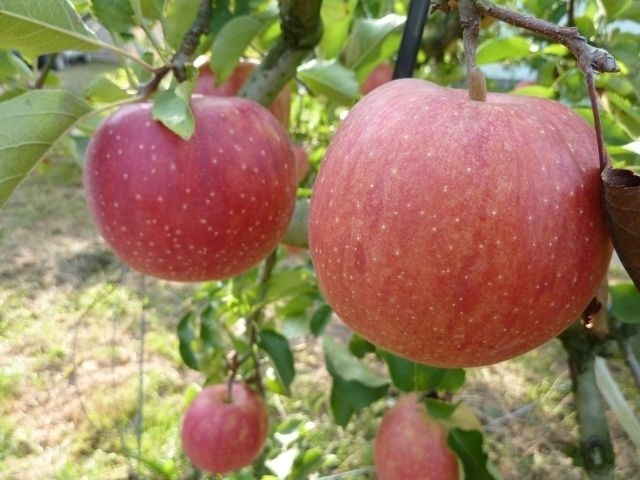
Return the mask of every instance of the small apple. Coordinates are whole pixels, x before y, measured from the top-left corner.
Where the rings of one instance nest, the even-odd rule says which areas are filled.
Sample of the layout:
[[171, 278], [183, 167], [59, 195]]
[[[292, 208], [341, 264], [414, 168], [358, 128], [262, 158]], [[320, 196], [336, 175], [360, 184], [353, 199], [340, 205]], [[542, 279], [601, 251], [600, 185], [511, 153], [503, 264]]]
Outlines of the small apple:
[[287, 133], [273, 116], [257, 103], [235, 97], [222, 98], [201, 96], [191, 103], [197, 126], [194, 135], [186, 142], [151, 117], [151, 103], [141, 103], [124, 106], [105, 120], [97, 130], [88, 147], [84, 173], [84, 183], [89, 209], [104, 239], [126, 264], [146, 274], [169, 280], [184, 281], [200, 281], [232, 277], [256, 265], [277, 246], [286, 229], [295, 205], [296, 175], [294, 156]]
[[183, 420], [181, 434], [183, 450], [188, 459], [198, 468], [211, 473], [223, 474], [240, 469], [252, 463], [262, 449], [268, 434], [268, 413], [263, 397], [244, 384], [233, 384], [230, 400], [228, 384], [216, 384], [203, 389], [188, 407]]
[[299, 183], [305, 178], [309, 171], [311, 167], [308, 154], [302, 145], [297, 144], [293, 144], [293, 150], [295, 158], [297, 177]]
[[383, 62], [374, 68], [363, 82], [360, 89], [363, 94], [367, 94], [379, 86], [392, 80], [394, 71], [394, 66], [387, 62]]
[[579, 317], [592, 298], [608, 267], [612, 249], [603, 218], [602, 191], [595, 132], [584, 120], [563, 104], [541, 98], [489, 93], [485, 101], [470, 100], [466, 91], [445, 88], [417, 79], [399, 79], [380, 86], [356, 104], [337, 131], [329, 147], [313, 189], [309, 217], [309, 248], [322, 292], [339, 317], [356, 332], [378, 346], [414, 361], [442, 367], [470, 367], [500, 362], [530, 350], [553, 338]]
[[[236, 96], [244, 84], [259, 64], [255, 62], [247, 60], [241, 60], [228, 79], [219, 85], [216, 85], [216, 77], [209, 64], [204, 64], [199, 70], [199, 76], [196, 85], [194, 89], [194, 93], [213, 96]], [[285, 87], [274, 100], [269, 107], [269, 111], [279, 120], [286, 129], [288, 129], [290, 120], [291, 100], [291, 93], [288, 87]]]
[[444, 424], [430, 416], [426, 407], [414, 392], [401, 397], [391, 409], [385, 413], [376, 434], [374, 445], [374, 464], [378, 480], [406, 480], [410, 479], [431, 480], [459, 480], [459, 470], [457, 457], [447, 444], [448, 432]]

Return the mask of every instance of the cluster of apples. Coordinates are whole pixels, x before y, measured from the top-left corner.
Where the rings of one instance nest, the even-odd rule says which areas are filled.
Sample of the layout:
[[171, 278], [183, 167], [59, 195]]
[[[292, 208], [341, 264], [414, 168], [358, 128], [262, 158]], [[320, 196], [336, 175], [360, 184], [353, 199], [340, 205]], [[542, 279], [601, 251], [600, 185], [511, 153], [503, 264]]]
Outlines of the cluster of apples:
[[[505, 94], [488, 94], [485, 101], [470, 100], [466, 91], [444, 88], [415, 78], [390, 81], [392, 70], [388, 65], [373, 72], [380, 78], [362, 86], [367, 93], [352, 109], [331, 142], [314, 186], [308, 222], [310, 251], [323, 295], [341, 319], [359, 334], [383, 348], [414, 361], [444, 367], [469, 367], [499, 362], [533, 349], [558, 334], [582, 313], [607, 270], [612, 250], [603, 219], [597, 147], [593, 129], [571, 110], [555, 101]], [[292, 143], [287, 132], [291, 100], [285, 88], [268, 110], [255, 103], [235, 96], [256, 65], [242, 62], [227, 82], [216, 86], [213, 72], [203, 69], [191, 104], [197, 126], [191, 140], [183, 140], [152, 119], [150, 103], [129, 104], [108, 117], [97, 130], [87, 150], [84, 178], [88, 206], [104, 239], [126, 264], [144, 273], [168, 280], [197, 281], [227, 278], [248, 270], [267, 256], [280, 242], [293, 212], [297, 185], [310, 166], [304, 150]], [[190, 406], [184, 419], [182, 435], [185, 451], [196, 467], [221, 474], [250, 464], [260, 452], [268, 431], [268, 413], [262, 397], [244, 384], [207, 386]], [[380, 478], [457, 478], [457, 462], [444, 441], [445, 433], [414, 397], [400, 400], [383, 421], [376, 442], [376, 468]], [[398, 444], [408, 453], [413, 445], [439, 452], [438, 477], [429, 477], [421, 470], [405, 470], [419, 461], [399, 461]], [[407, 444], [407, 431], [419, 426], [422, 430]]]

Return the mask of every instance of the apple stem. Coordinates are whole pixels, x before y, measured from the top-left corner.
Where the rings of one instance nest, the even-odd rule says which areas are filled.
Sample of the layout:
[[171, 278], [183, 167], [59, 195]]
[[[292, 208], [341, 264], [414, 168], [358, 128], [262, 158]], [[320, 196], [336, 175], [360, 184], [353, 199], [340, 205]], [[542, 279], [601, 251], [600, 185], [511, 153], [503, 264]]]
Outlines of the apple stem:
[[209, 27], [213, 13], [212, 4], [211, 0], [201, 0], [199, 9], [195, 20], [191, 27], [184, 36], [179, 49], [173, 57], [171, 62], [174, 74], [178, 82], [182, 82], [186, 80], [186, 65], [191, 62], [192, 57], [200, 43], [201, 36], [209, 31]]
[[478, 42], [480, 29], [481, 13], [477, 8], [473, 0], [458, 0], [458, 9], [460, 17], [460, 22], [463, 28], [463, 45], [467, 72], [469, 96], [471, 100], [478, 101], [486, 101], [486, 80], [484, 74], [476, 65], [476, 53]]

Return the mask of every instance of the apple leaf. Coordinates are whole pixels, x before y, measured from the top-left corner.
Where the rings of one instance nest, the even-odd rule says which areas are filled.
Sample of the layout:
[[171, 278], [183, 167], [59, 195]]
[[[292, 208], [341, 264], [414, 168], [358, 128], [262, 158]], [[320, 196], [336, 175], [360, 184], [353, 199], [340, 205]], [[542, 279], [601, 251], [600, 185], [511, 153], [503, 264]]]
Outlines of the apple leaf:
[[344, 347], [339, 345], [328, 336], [323, 336], [323, 345], [327, 369], [333, 380], [330, 398], [330, 406], [336, 423], [341, 426], [346, 426], [354, 412], [360, 408], [364, 408], [387, 394], [389, 384], [387, 380], [373, 372], [351, 355]]
[[629, 1], [627, 5], [618, 12], [617, 12], [616, 16], [618, 20], [632, 20], [640, 23], [640, 2], [634, 1]]
[[152, 110], [153, 119], [161, 122], [168, 128], [185, 140], [190, 139], [195, 130], [195, 119], [191, 110], [189, 102], [190, 97], [193, 86], [192, 82], [183, 82], [173, 89], [166, 90], [158, 94], [155, 98]]
[[339, 104], [350, 105], [356, 100], [359, 94], [359, 86], [354, 71], [346, 68], [336, 60], [324, 61], [316, 59], [312, 59], [299, 67], [298, 72], [298, 77], [313, 93], [323, 95]]
[[604, 183], [604, 200], [605, 214], [612, 242], [623, 265], [638, 290], [640, 290], [640, 251], [638, 247], [640, 243], [640, 177], [629, 170], [608, 167], [603, 170], [602, 176]]
[[397, 356], [385, 351], [379, 350], [381, 356], [387, 364], [390, 376], [395, 386], [402, 391], [408, 392], [413, 391], [431, 391], [435, 390], [448, 391], [456, 391], [464, 384], [465, 376], [465, 371], [461, 369], [449, 369], [439, 368], [417, 363], [411, 361]]
[[625, 7], [629, 0], [600, 0], [601, 4], [604, 9], [607, 19], [614, 19], [619, 12]]
[[32, 57], [42, 54], [69, 50], [92, 51], [97, 49], [102, 45], [93, 32], [88, 29], [69, 0], [40, 0], [31, 2], [10, 0], [0, 0], [0, 48], [17, 49]]
[[311, 293], [314, 289], [315, 281], [312, 272], [307, 268], [301, 267], [293, 269], [278, 271], [271, 276], [267, 283], [267, 289], [264, 303], [270, 303], [292, 295], [300, 295], [306, 293]]
[[226, 332], [217, 320], [216, 311], [209, 305], [200, 313], [189, 311], [182, 317], [177, 326], [177, 334], [179, 341], [179, 352], [184, 363], [190, 368], [208, 374], [209, 380], [223, 380], [225, 369], [220, 367], [224, 362], [224, 356], [227, 350], [225, 339]]
[[107, 30], [117, 32], [125, 32], [134, 25], [134, 12], [130, 0], [91, 0], [90, 5], [91, 11], [96, 18]]
[[[366, 64], [374, 65], [387, 58], [391, 52], [387, 52], [387, 55], [381, 55], [381, 50], [386, 39], [393, 33], [399, 33], [405, 22], [405, 17], [397, 14], [389, 14], [383, 17], [375, 19], [362, 18], [358, 18], [354, 21], [352, 29], [346, 45], [343, 51], [345, 66], [353, 70], [358, 70]], [[390, 50], [396, 52], [401, 37], [398, 35], [397, 41]]]
[[262, 329], [259, 335], [258, 346], [267, 353], [273, 362], [277, 375], [283, 388], [281, 393], [288, 394], [290, 385], [295, 376], [294, 360], [288, 340], [282, 334], [270, 329]]
[[22, 94], [9, 100], [0, 103], [0, 207], [4, 204], [12, 192], [38, 161], [48, 154], [51, 150], [75, 125], [82, 116], [88, 113], [91, 109], [84, 101], [68, 92], [52, 90], [34, 90]]
[[528, 56], [530, 52], [530, 42], [525, 38], [517, 36], [511, 36], [513, 37], [488, 39], [480, 43], [477, 50], [476, 58], [477, 64], [481, 65], [494, 63], [509, 59], [511, 60]]
[[321, 17], [324, 28], [324, 32], [318, 48], [323, 58], [333, 58], [338, 56], [339, 52], [347, 37], [352, 21], [354, 9], [356, 8], [357, 0], [323, 0], [321, 8]]
[[465, 430], [458, 428], [454, 428], [449, 431], [447, 439], [448, 445], [457, 455], [462, 465], [464, 473], [464, 478], [479, 480], [500, 480], [501, 478], [499, 474], [489, 459], [483, 448], [483, 436], [481, 432], [477, 430]]
[[134, 13], [136, 21], [140, 21], [143, 17], [151, 20], [160, 20], [165, 6], [166, 0], [130, 0], [130, 5]]
[[326, 327], [330, 321], [332, 316], [333, 312], [332, 308], [327, 304], [322, 304], [313, 314], [310, 323], [310, 329], [312, 334], [316, 337], [318, 337], [323, 334]]
[[191, 0], [167, 0], [165, 7], [164, 14], [161, 20], [163, 31], [167, 42], [173, 49], [178, 49], [185, 35], [189, 30], [196, 19], [200, 2], [195, 2]]
[[277, 15], [271, 14], [264, 17], [258, 18], [255, 16], [243, 15], [236, 17], [224, 24], [224, 25], [214, 39], [211, 49], [211, 68], [215, 75], [217, 84], [223, 83], [232, 73], [238, 63], [239, 58], [244, 54], [254, 38], [267, 28], [277, 19]]
[[453, 404], [436, 398], [426, 397], [422, 401], [430, 415], [434, 418], [442, 420], [446, 420], [453, 414], [457, 407], [457, 404]]
[[601, 357], [595, 357], [595, 368], [596, 382], [599, 390], [609, 408], [613, 413], [622, 427], [638, 449], [640, 449], [640, 423], [634, 412], [633, 408], [624, 396], [605, 359]]
[[640, 294], [633, 284], [629, 283], [621, 283], [610, 286], [609, 292], [611, 296], [611, 313], [616, 319], [622, 323], [633, 324], [640, 324]]

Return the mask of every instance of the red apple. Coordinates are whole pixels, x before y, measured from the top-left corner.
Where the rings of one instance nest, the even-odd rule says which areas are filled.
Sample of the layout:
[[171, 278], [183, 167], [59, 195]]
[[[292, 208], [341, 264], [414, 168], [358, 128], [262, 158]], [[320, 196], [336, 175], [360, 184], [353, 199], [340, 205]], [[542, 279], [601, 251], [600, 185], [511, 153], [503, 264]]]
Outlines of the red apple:
[[500, 362], [532, 349], [557, 335], [581, 315], [606, 271], [612, 250], [603, 219], [601, 179], [594, 131], [582, 118], [560, 103], [533, 97], [489, 94], [485, 102], [470, 100], [466, 91], [445, 88], [417, 79], [399, 79], [381, 86], [361, 100], [348, 115], [331, 142], [314, 187], [309, 216], [309, 244], [320, 287], [335, 311], [351, 328], [375, 344], [414, 361], [445, 367], [468, 367]]
[[378, 480], [406, 480], [410, 479], [431, 480], [459, 480], [457, 457], [447, 444], [448, 432], [444, 425], [430, 416], [426, 407], [414, 392], [404, 396], [384, 415], [377, 431], [374, 446], [374, 459], [375, 469]]
[[257, 103], [239, 98], [201, 97], [192, 103], [197, 129], [187, 142], [151, 118], [151, 105], [146, 103], [127, 105], [108, 117], [95, 132], [87, 151], [84, 178], [87, 201], [95, 222], [106, 241], [125, 263], [141, 272], [164, 279], [182, 281], [202, 281], [234, 276], [256, 265], [276, 247], [285, 231], [295, 205], [296, 175], [294, 159], [287, 133], [272, 115]]
[[362, 84], [360, 89], [363, 94], [367, 94], [379, 86], [392, 80], [394, 71], [394, 67], [392, 64], [385, 62], [376, 66]]
[[297, 177], [299, 183], [304, 179], [310, 170], [310, 166], [309, 157], [306, 151], [302, 145], [297, 144], [293, 144], [293, 150], [295, 158]]
[[[215, 81], [215, 74], [211, 69], [209, 64], [205, 64], [200, 68], [198, 80], [193, 93], [199, 93], [204, 95], [219, 96], [236, 96], [241, 88], [259, 64], [248, 60], [241, 60], [229, 78], [221, 84], [216, 86]], [[289, 126], [291, 105], [291, 94], [289, 88], [285, 87], [277, 96], [269, 107], [271, 112], [282, 124], [287, 130]]]
[[268, 434], [268, 413], [263, 398], [245, 384], [234, 384], [232, 388], [232, 399], [228, 398], [228, 385], [218, 384], [204, 388], [188, 407], [183, 420], [181, 435], [184, 453], [197, 468], [212, 473], [222, 474], [241, 469], [253, 462], [262, 449]]

